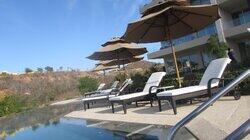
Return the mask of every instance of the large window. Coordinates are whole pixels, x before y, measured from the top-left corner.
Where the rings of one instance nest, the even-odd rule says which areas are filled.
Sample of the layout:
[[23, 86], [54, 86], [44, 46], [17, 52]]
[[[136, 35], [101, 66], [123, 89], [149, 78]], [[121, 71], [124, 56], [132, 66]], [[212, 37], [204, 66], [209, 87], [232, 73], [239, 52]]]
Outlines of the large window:
[[[198, 38], [202, 37], [207, 35], [216, 34], [217, 32], [215, 25], [216, 24], [212, 24], [203, 29], [195, 33], [191, 34], [188, 35], [180, 38], [174, 39], [172, 42], [174, 46], [190, 41], [195, 39]], [[169, 47], [170, 45], [168, 41], [165, 41], [161, 43], [161, 47], [162, 45], [161, 49], [164, 49]]]
[[233, 24], [236, 26], [244, 24], [250, 22], [250, 8], [248, 8], [242, 11], [233, 13], [232, 16], [233, 20]]
[[193, 5], [197, 5], [206, 4], [210, 4], [210, 0], [190, 0], [190, 4]]

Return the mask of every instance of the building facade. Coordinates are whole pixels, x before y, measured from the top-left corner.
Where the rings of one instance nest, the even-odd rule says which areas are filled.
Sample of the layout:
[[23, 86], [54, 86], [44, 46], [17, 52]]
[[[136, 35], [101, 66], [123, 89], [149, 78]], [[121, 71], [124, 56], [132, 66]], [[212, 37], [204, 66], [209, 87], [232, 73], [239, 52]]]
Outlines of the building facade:
[[[207, 66], [210, 61], [216, 57], [210, 55], [206, 53], [206, 47], [209, 47], [207, 41], [212, 34], [217, 34], [220, 41], [227, 43], [228, 47], [232, 48], [236, 58], [238, 62], [246, 61], [250, 61], [250, 0], [189, 0], [191, 5], [212, 4], [219, 4], [219, 11], [221, 18], [214, 23], [199, 31], [195, 33], [173, 40], [173, 42], [176, 52], [177, 60], [181, 66], [181, 67], [185, 68], [186, 62], [189, 62], [193, 68], [197, 68], [198, 69]], [[167, 42], [161, 42], [161, 46], [160, 50], [148, 54], [148, 59], [163, 59], [168, 73], [173, 71], [172, 51]], [[152, 2], [146, 5], [141, 9], [141, 13], [148, 8], [154, 5], [165, 1], [163, 0], [152, 0]]]

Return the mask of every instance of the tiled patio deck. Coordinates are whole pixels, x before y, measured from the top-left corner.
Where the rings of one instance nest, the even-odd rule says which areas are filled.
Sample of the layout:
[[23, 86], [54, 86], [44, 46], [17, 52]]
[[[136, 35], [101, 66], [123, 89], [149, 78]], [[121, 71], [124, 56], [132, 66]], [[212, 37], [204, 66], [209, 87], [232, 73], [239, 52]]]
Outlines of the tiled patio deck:
[[[201, 139], [205, 138], [205, 139], [209, 138], [214, 139], [214, 138], [219, 139], [230, 133], [248, 119], [250, 118], [250, 96], [244, 96], [239, 100], [234, 100], [233, 97], [228, 96], [222, 98], [204, 112], [190, 123], [186, 127], [196, 136]], [[184, 104], [178, 106], [178, 114], [174, 115], [172, 110], [166, 102], [163, 106], [163, 111], [158, 113], [158, 107], [156, 103], [154, 107], [150, 107], [149, 105], [138, 107], [136, 109], [135, 105], [129, 106], [127, 114], [123, 114], [122, 107], [117, 105], [115, 114], [112, 113], [111, 108], [107, 107], [101, 107], [89, 109], [85, 112], [84, 110], [71, 112], [71, 113], [66, 115], [66, 117], [81, 118], [88, 119], [92, 119], [106, 121], [113, 121], [126, 122], [141, 123], [163, 125], [173, 125], [184, 117], [201, 104], [201, 102], [195, 102], [192, 104]]]

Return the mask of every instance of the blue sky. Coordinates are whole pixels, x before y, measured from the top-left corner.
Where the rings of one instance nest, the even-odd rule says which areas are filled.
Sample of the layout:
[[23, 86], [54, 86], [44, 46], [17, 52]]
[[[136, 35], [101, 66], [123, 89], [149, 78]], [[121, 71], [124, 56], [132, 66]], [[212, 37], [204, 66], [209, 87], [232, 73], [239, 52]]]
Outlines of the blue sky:
[[[23, 72], [26, 67], [34, 69], [38, 67], [52, 66], [56, 69], [61, 66], [65, 68], [70, 67], [76, 69], [87, 70], [92, 68], [96, 62], [86, 59], [86, 57], [98, 49], [101, 45], [114, 36], [121, 36], [125, 31], [127, 24], [128, 23], [139, 18], [139, 6], [149, 2], [149, 0], [0, 0], [0, 47], [1, 51], [0, 58], [0, 71]], [[160, 48], [160, 43], [154, 44], [141, 44], [144, 46], [151, 52]]]

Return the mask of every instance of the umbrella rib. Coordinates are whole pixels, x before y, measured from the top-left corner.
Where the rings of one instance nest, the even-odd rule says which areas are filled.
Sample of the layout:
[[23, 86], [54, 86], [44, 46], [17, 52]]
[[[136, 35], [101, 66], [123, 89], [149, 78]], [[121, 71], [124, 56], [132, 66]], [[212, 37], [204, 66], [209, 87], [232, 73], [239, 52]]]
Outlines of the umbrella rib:
[[[170, 26], [174, 25], [178, 23], [178, 21], [175, 22], [169, 25]], [[182, 19], [189, 15], [188, 13], [185, 13], [186, 15], [182, 17]]]
[[156, 20], [154, 20], [149, 26], [140, 38], [140, 40], [144, 38], [144, 37], [147, 33], [150, 28], [152, 27]]
[[187, 26], [192, 30], [196, 31], [192, 26], [185, 22], [180, 18], [173, 13], [171, 11], [171, 15], [172, 15], [185, 25]]
[[[140, 24], [134, 28], [134, 30], [131, 31], [126, 34], [130, 34], [134, 32], [135, 30], [136, 32], [136, 29], [142, 27], [140, 26], [144, 24], [144, 21], [143, 24]], [[125, 39], [123, 38], [127, 35], [125, 34], [121, 37], [121, 38]]]

